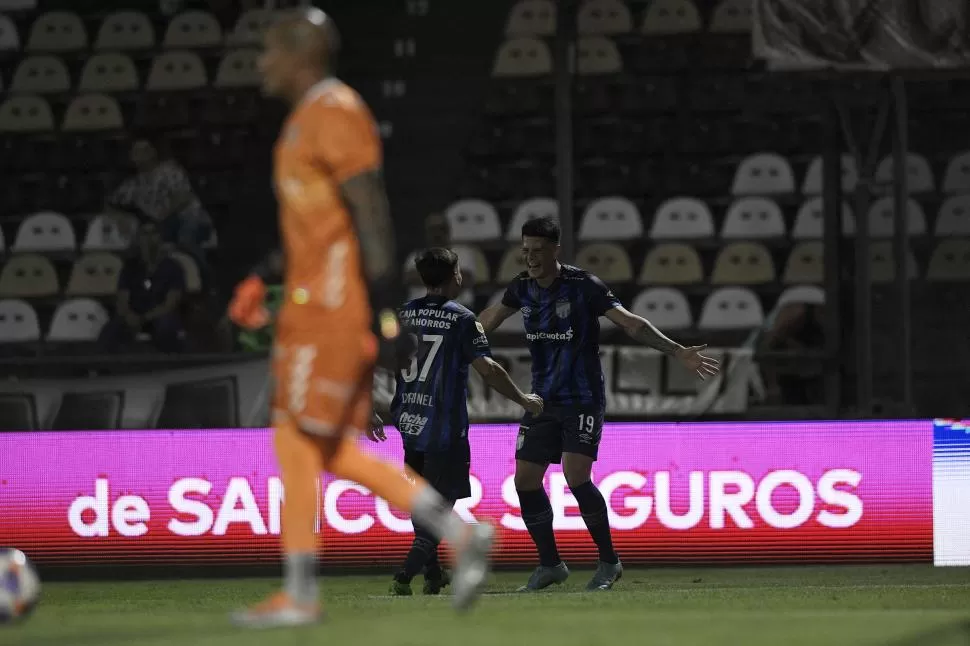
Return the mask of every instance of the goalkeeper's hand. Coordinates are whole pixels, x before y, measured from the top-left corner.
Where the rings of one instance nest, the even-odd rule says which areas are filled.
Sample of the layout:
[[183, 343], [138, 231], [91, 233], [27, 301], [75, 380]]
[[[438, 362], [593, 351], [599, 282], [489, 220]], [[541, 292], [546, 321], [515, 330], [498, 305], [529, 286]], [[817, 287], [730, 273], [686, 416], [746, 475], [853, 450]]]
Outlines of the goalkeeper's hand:
[[403, 329], [396, 313], [393, 309], [386, 308], [377, 312], [377, 333], [380, 345], [379, 347], [378, 364], [395, 371], [407, 369], [417, 350], [418, 345], [417, 336]]
[[232, 299], [229, 305], [228, 312], [230, 318], [236, 325], [251, 330], [257, 330], [269, 324], [270, 320], [270, 315], [268, 310], [265, 306], [266, 286], [262, 278], [256, 275], [251, 275], [237, 285]]

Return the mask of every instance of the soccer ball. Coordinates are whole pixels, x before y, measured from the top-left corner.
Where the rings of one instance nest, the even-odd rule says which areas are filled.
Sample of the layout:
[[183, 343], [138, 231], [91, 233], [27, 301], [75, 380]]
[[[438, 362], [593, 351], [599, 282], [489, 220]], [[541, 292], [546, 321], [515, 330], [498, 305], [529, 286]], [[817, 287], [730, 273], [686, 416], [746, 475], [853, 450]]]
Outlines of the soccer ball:
[[26, 618], [38, 602], [40, 591], [40, 580], [34, 568], [24, 553], [19, 550], [10, 548], [0, 548], [0, 623], [6, 623]]

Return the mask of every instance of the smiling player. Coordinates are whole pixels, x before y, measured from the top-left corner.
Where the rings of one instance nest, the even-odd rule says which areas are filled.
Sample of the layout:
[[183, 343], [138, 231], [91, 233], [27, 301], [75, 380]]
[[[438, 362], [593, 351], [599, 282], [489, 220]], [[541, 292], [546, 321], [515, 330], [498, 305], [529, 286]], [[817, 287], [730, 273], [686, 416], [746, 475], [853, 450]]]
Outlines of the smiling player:
[[492, 331], [516, 311], [522, 311], [532, 362], [532, 390], [546, 402], [541, 415], [525, 414], [517, 437], [515, 484], [524, 521], [538, 549], [540, 564], [520, 591], [534, 591], [565, 581], [570, 572], [559, 556], [553, 531], [553, 512], [542, 482], [549, 463], [562, 463], [564, 475], [599, 552], [599, 564], [587, 590], [609, 590], [624, 572], [612, 544], [606, 501], [591, 480], [591, 471], [597, 455], [604, 420], [605, 388], [599, 353], [599, 316], [605, 316], [637, 341], [676, 358], [702, 378], [718, 373], [718, 361], [700, 354], [706, 346], [684, 347], [663, 335], [648, 321], [627, 311], [602, 281], [587, 271], [558, 262], [560, 230], [554, 218], [544, 217], [526, 222], [522, 228], [522, 250], [528, 267], [508, 287], [501, 303], [484, 310], [479, 318], [486, 332]]

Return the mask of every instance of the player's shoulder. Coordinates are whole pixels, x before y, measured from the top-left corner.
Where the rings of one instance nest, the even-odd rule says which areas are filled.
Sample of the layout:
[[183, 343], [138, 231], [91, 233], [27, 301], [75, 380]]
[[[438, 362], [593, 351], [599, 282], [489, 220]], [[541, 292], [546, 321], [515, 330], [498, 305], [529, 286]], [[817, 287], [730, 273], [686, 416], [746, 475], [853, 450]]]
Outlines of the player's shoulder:
[[510, 282], [510, 285], [518, 285], [530, 280], [529, 272], [525, 270], [514, 276]]
[[468, 319], [477, 319], [476, 315], [469, 309], [465, 306], [458, 302], [450, 299], [449, 301], [445, 302], [442, 307], [447, 311], [457, 314], [459, 318]]
[[571, 265], [562, 264], [561, 267], [560, 276], [564, 281], [582, 283], [587, 282], [591, 280], [596, 281], [600, 280], [592, 273], [584, 269]]
[[350, 86], [342, 81], [334, 78], [323, 81], [311, 90], [311, 94], [308, 100], [309, 113], [317, 115], [340, 113], [370, 118], [370, 110], [360, 94]]

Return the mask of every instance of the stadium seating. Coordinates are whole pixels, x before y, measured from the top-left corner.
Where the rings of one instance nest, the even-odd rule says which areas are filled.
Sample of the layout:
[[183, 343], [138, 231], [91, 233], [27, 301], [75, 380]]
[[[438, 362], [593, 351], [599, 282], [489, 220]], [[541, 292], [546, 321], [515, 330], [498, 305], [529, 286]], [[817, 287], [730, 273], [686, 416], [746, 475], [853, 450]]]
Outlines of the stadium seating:
[[12, 256], [6, 263], [0, 271], [0, 298], [36, 298], [53, 296], [57, 294], [59, 289], [58, 277], [54, 266], [48, 258], [35, 254], [21, 254]]
[[95, 54], [87, 60], [82, 71], [78, 89], [83, 92], [119, 93], [137, 91], [140, 86], [139, 78], [134, 61], [126, 54], [115, 52]]
[[38, 318], [35, 310], [28, 302], [17, 299], [0, 300], [0, 344], [6, 344], [27, 343], [39, 341], [41, 336]]
[[528, 37], [520, 37], [509, 40], [502, 44], [497, 54], [493, 68], [492, 75], [496, 77], [531, 77], [547, 75], [552, 72], [552, 58], [548, 46], [539, 39]]
[[698, 326], [702, 330], [739, 330], [756, 328], [762, 325], [764, 321], [764, 316], [762, 306], [756, 294], [747, 288], [739, 287], [723, 287], [711, 293], [704, 302]]
[[[889, 241], [879, 241], [870, 243], [869, 252], [869, 264], [870, 280], [874, 283], [886, 283], [894, 281], [896, 276], [896, 265], [893, 250], [893, 243]], [[908, 273], [911, 280], [919, 277], [919, 271], [916, 259], [911, 248], [907, 256]]]
[[20, 49], [20, 37], [15, 23], [8, 16], [0, 15], [0, 52], [15, 51]]
[[214, 88], [241, 88], [256, 87], [260, 86], [260, 80], [257, 65], [258, 52], [255, 50], [239, 49], [230, 52], [223, 57], [217, 70], [214, 82]]
[[201, 274], [197, 262], [189, 255], [182, 252], [176, 251], [172, 253], [172, 257], [178, 262], [182, 269], [185, 277], [186, 291], [191, 294], [200, 292], [202, 288], [202, 283]]
[[970, 150], [955, 156], [949, 161], [944, 176], [943, 187], [943, 192], [949, 194], [961, 194], [970, 193]]
[[91, 342], [97, 340], [99, 333], [108, 320], [108, 315], [104, 307], [96, 301], [85, 298], [75, 298], [61, 303], [55, 311], [46, 339], [47, 341], [64, 343]]
[[717, 257], [711, 279], [711, 283], [715, 285], [751, 285], [771, 282], [775, 280], [775, 268], [770, 254], [767, 249], [758, 243], [746, 242], [737, 242], [724, 247]]
[[54, 11], [43, 14], [37, 18], [31, 27], [27, 42], [26, 49], [31, 52], [71, 52], [86, 49], [88, 45], [87, 33], [80, 17], [75, 13]]
[[693, 319], [689, 303], [683, 293], [673, 288], [659, 287], [645, 290], [636, 296], [631, 305], [630, 312], [643, 317], [663, 329], [678, 330], [690, 329], [693, 325]]
[[[791, 235], [794, 240], [821, 238], [824, 230], [823, 211], [823, 200], [819, 195], [808, 199], [800, 207], [796, 216]], [[850, 207], [847, 202], [843, 202], [842, 209], [842, 223], [843, 235], [849, 235], [854, 229], [854, 216]]]
[[222, 29], [216, 18], [208, 12], [193, 10], [178, 14], [168, 24], [163, 41], [163, 47], [170, 49], [180, 49], [211, 48], [221, 46], [223, 39]]
[[[137, 220], [132, 216], [124, 214], [110, 216], [100, 215], [91, 220], [88, 226], [82, 246], [83, 251], [123, 251], [131, 246], [137, 226]], [[119, 222], [126, 222], [125, 232], [118, 226]]]
[[153, 48], [156, 44], [155, 33], [151, 21], [146, 14], [138, 11], [120, 11], [109, 15], [101, 22], [95, 42], [95, 50], [116, 50], [120, 51], [145, 50]]
[[788, 161], [782, 156], [771, 153], [758, 153], [747, 158], [740, 163], [735, 174], [731, 190], [732, 195], [765, 195], [788, 194], [794, 193], [795, 189], [794, 173]]
[[586, 209], [582, 217], [579, 233], [579, 240], [629, 240], [643, 238], [643, 226], [641, 216], [635, 205], [627, 199], [620, 197], [608, 197], [593, 201]]
[[0, 132], [25, 134], [29, 133], [48, 132], [54, 130], [54, 120], [50, 106], [43, 98], [30, 96], [8, 97], [0, 107]]
[[555, 3], [551, 0], [520, 0], [512, 8], [509, 14], [504, 33], [509, 37], [524, 36], [549, 36], [555, 33], [556, 25], [556, 10]]
[[665, 202], [657, 209], [649, 235], [654, 239], [706, 238], [715, 236], [713, 216], [708, 206], [703, 202], [694, 198], [674, 198]]
[[62, 130], [66, 132], [87, 132], [121, 130], [125, 127], [121, 108], [117, 101], [112, 97], [102, 94], [88, 94], [74, 99], [69, 105], [65, 115]]
[[[911, 153], [906, 156], [906, 164], [909, 193], [930, 193], [936, 190], [932, 169], [928, 160], [922, 155]], [[875, 178], [877, 182], [888, 186], [894, 182], [894, 160], [891, 155], [884, 158], [877, 167]]]
[[678, 35], [694, 33], [702, 30], [701, 18], [698, 10], [691, 0], [659, 0], [650, 3], [645, 14], [641, 30], [644, 35], [653, 36]]
[[950, 196], [941, 206], [935, 222], [934, 232], [935, 236], [970, 236], [970, 195]]
[[711, 19], [710, 32], [717, 34], [745, 34], [751, 32], [753, 11], [751, 3], [744, 0], [722, 0], [715, 8]]
[[71, 89], [71, 80], [67, 67], [63, 61], [55, 56], [49, 55], [36, 55], [23, 59], [16, 68], [9, 88], [11, 93], [40, 95], [66, 93]]
[[262, 35], [275, 19], [277, 15], [271, 10], [253, 9], [245, 12], [238, 18], [232, 30], [225, 38], [225, 44], [231, 47], [252, 46], [257, 46], [261, 44]]
[[[887, 196], [873, 203], [868, 213], [869, 233], [871, 237], [891, 237], [895, 229], [894, 206], [894, 198]], [[909, 235], [925, 235], [927, 231], [926, 218], [922, 208], [919, 203], [910, 198], [907, 204], [907, 227]]]
[[73, 265], [65, 294], [69, 296], [108, 296], [116, 293], [123, 262], [117, 255], [105, 252], [91, 252], [80, 257]]
[[[823, 185], [823, 156], [816, 156], [811, 161], [805, 175], [802, 185], [802, 193], [809, 196], [821, 194]], [[848, 154], [843, 154], [841, 159], [842, 175], [842, 192], [849, 195], [855, 190], [859, 175], [855, 157]]]
[[798, 243], [791, 251], [788, 257], [782, 279], [785, 284], [799, 284], [812, 283], [819, 284], [824, 281], [824, 260], [822, 243], [817, 241]]
[[35, 252], [72, 251], [77, 247], [73, 229], [69, 219], [60, 213], [45, 212], [32, 215], [22, 221], [11, 249], [16, 252]]
[[639, 284], [648, 285], [652, 284], [665, 285], [682, 285], [700, 283], [704, 281], [703, 269], [700, 256], [694, 248], [685, 244], [671, 243], [657, 245], [649, 251], [644, 261], [638, 280]]
[[785, 226], [784, 217], [781, 209], [777, 203], [767, 198], [747, 197], [735, 201], [728, 210], [721, 233], [722, 238], [749, 239], [783, 237], [785, 233]]
[[927, 271], [927, 279], [942, 282], [970, 282], [970, 241], [963, 239], [951, 239], [940, 241], [932, 253]]
[[196, 53], [188, 51], [168, 51], [158, 55], [153, 61], [146, 88], [150, 91], [157, 91], [161, 92], [199, 89], [205, 87], [208, 83], [204, 64], [201, 59]]
[[520, 239], [522, 226], [529, 220], [539, 217], [550, 216], [558, 219], [558, 202], [550, 198], [532, 198], [521, 203], [517, 206], [512, 216], [506, 235], [506, 239], [510, 241]]
[[776, 304], [776, 308], [780, 308], [785, 305], [792, 304], [823, 305], [825, 302], [825, 294], [824, 290], [816, 286], [808, 285], [800, 285], [787, 288], [781, 295]]
[[620, 73], [623, 69], [623, 61], [619, 50], [613, 41], [603, 36], [588, 36], [580, 38], [577, 47], [577, 70], [580, 75], [606, 75]]
[[609, 283], [625, 283], [633, 280], [633, 270], [629, 256], [622, 246], [610, 243], [594, 243], [583, 246], [576, 255], [576, 265], [593, 273]]
[[578, 30], [581, 35], [606, 35], [625, 34], [633, 31], [633, 20], [631, 12], [625, 3], [619, 0], [585, 0], [579, 8], [578, 15]]
[[495, 240], [501, 238], [501, 224], [497, 213], [492, 205], [481, 200], [462, 200], [451, 205], [445, 210], [445, 215], [450, 227], [452, 238], [455, 242], [479, 242]]

